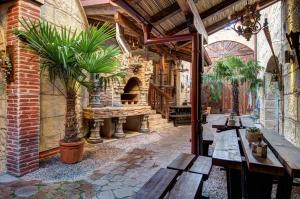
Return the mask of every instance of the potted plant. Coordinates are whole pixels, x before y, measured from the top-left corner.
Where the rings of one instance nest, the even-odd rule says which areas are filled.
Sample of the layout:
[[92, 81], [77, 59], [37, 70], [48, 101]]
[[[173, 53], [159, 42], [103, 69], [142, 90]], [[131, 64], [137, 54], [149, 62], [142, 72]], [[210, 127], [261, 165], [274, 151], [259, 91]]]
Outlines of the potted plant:
[[251, 60], [246, 63], [239, 57], [235, 56], [227, 56], [217, 61], [214, 65], [211, 72], [204, 74], [203, 78], [204, 84], [209, 87], [210, 93], [212, 100], [216, 102], [221, 99], [222, 89], [222, 80], [230, 83], [232, 87], [232, 111], [238, 115], [240, 115], [239, 110], [239, 86], [245, 82], [249, 82], [250, 84], [249, 88], [250, 92], [256, 92], [257, 87], [261, 85], [261, 81], [257, 76], [262, 69], [262, 68], [255, 60]]
[[[22, 19], [20, 22], [24, 29], [22, 30], [15, 30], [15, 34], [21, 39], [27, 43], [30, 48], [37, 52], [41, 59], [41, 70], [48, 72], [50, 81], [60, 80], [64, 88], [66, 100], [65, 133], [64, 137], [60, 142], [60, 146], [61, 160], [66, 163], [76, 163], [82, 160], [83, 154], [84, 139], [78, 137], [78, 124], [76, 116], [76, 100], [81, 85], [88, 87], [92, 86], [88, 80], [89, 76], [89, 68], [93, 68], [93, 72], [98, 73], [110, 73], [117, 68], [118, 62], [114, 61], [117, 54], [117, 47], [106, 47], [105, 42], [115, 37], [115, 31], [110, 25], [106, 23], [100, 27], [87, 27], [86, 30], [77, 33], [66, 27], [58, 27], [43, 21], [35, 21]], [[104, 64], [90, 66], [88, 65], [93, 62], [99, 63], [103, 62]], [[87, 64], [83, 64], [82, 60], [86, 60]]]
[[249, 143], [258, 142], [260, 139], [261, 141], [263, 136], [259, 128], [253, 127], [252, 128], [248, 128], [246, 131], [246, 137]]

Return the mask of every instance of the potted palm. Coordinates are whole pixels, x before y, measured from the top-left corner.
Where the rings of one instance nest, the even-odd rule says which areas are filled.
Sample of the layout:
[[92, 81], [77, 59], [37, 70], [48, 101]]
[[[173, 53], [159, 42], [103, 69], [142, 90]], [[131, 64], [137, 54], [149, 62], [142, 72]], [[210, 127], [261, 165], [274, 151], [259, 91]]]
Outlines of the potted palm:
[[220, 81], [226, 81], [230, 83], [232, 87], [232, 112], [239, 116], [239, 85], [247, 81], [250, 83], [250, 92], [256, 92], [257, 87], [261, 84], [261, 80], [257, 77], [258, 73], [263, 69], [256, 61], [251, 60], [246, 63], [243, 60], [236, 56], [228, 56], [217, 61], [213, 67], [213, 71], [211, 73], [204, 75], [204, 84], [209, 86], [211, 94], [215, 99], [215, 101], [220, 99], [221, 95], [222, 86], [220, 86]]
[[[60, 80], [64, 87], [66, 100], [65, 133], [64, 137], [60, 142], [60, 146], [61, 160], [66, 163], [75, 163], [81, 161], [83, 156], [83, 152], [84, 140], [78, 136], [78, 122], [76, 116], [76, 100], [78, 92], [82, 85], [90, 88], [89, 76], [88, 72], [99, 73], [110, 73], [117, 69], [118, 64], [115, 57], [118, 53], [117, 47], [106, 47], [105, 42], [115, 37], [115, 31], [110, 25], [106, 23], [100, 27], [87, 27], [87, 29], [78, 33], [71, 30], [71, 28], [61, 27], [57, 27], [44, 21], [33, 21], [24, 19], [20, 21], [24, 29], [15, 31], [15, 34], [21, 39], [27, 43], [30, 48], [37, 52], [41, 59], [41, 70], [48, 72], [50, 81]], [[98, 64], [89, 65], [94, 62]]]

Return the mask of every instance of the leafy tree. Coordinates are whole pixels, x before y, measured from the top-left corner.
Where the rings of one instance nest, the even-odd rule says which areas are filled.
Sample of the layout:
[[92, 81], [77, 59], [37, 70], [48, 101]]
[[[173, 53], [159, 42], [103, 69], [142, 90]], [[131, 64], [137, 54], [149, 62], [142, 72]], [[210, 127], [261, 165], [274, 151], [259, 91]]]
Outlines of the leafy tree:
[[239, 57], [233, 56], [228, 56], [217, 61], [213, 67], [213, 71], [211, 73], [205, 74], [203, 80], [204, 80], [204, 84], [209, 86], [212, 97], [215, 101], [219, 100], [221, 95], [222, 86], [220, 86], [220, 81], [226, 81], [231, 83], [232, 89], [232, 96], [233, 112], [239, 115], [239, 85], [244, 83], [246, 81], [250, 83], [250, 92], [255, 92], [257, 88], [261, 83], [261, 80], [257, 76], [260, 71], [261, 71], [262, 67], [255, 61], [251, 60], [245, 63]]
[[69, 142], [78, 141], [78, 127], [75, 108], [77, 95], [81, 84], [89, 88], [90, 84], [88, 80], [89, 73], [93, 73], [110, 74], [115, 73], [118, 69], [119, 63], [116, 57], [119, 53], [118, 47], [114, 46], [106, 47], [105, 42], [115, 37], [115, 29], [107, 23], [99, 27], [88, 26], [85, 30], [78, 33], [66, 27], [57, 27], [45, 21], [35, 21], [22, 19], [20, 22], [24, 29], [20, 30], [15, 30], [15, 33], [18, 37], [26, 42], [30, 48], [37, 52], [41, 59], [41, 69], [48, 72], [50, 81], [60, 80], [64, 86], [66, 101], [66, 116], [64, 141]]

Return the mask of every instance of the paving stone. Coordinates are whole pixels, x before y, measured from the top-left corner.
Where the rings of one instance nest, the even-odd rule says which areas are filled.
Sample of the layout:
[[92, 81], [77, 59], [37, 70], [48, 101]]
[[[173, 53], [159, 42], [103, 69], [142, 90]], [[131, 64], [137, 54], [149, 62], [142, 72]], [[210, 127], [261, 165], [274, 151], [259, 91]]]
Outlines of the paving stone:
[[0, 183], [6, 183], [16, 181], [19, 179], [11, 175], [7, 174], [3, 174], [1, 175], [0, 176]]
[[115, 199], [115, 197], [112, 191], [108, 190], [106, 191], [102, 191], [98, 193], [97, 194], [97, 198], [100, 199]]
[[15, 191], [15, 195], [19, 197], [29, 197], [34, 195], [38, 192], [38, 188], [35, 186], [27, 186], [19, 188]]
[[135, 194], [134, 190], [133, 189], [133, 188], [126, 187], [124, 188], [113, 190], [114, 193], [117, 198], [122, 198], [131, 196]]
[[104, 179], [99, 179], [101, 180], [97, 180], [93, 182], [92, 183], [99, 186], [103, 186], [109, 183], [109, 181]]
[[69, 183], [65, 183], [61, 185], [61, 189], [63, 189], [69, 191], [76, 189], [80, 187], [80, 184], [75, 182], [76, 183], [71, 183], [67, 182]]

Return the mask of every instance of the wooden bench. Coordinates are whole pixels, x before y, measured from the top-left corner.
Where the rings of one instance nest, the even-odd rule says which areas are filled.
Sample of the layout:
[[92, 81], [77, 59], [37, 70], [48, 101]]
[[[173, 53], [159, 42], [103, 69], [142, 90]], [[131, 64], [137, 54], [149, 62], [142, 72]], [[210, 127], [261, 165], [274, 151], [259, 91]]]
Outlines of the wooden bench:
[[135, 198], [138, 199], [162, 199], [169, 192], [173, 185], [176, 181], [177, 176], [179, 175], [179, 171], [169, 169], [161, 168], [151, 177], [137, 193]]
[[209, 175], [211, 171], [212, 165], [212, 158], [203, 156], [198, 156], [198, 157], [189, 170], [189, 172], [200, 174], [204, 175], [203, 176], [203, 180], [207, 180]]
[[177, 158], [170, 163], [167, 167], [167, 168], [181, 171], [185, 171], [190, 167], [196, 156], [192, 154], [191, 154], [181, 153], [183, 154], [179, 154]]
[[174, 186], [169, 193], [166, 198], [169, 199], [192, 199], [199, 198], [201, 195], [203, 180], [202, 181], [203, 176], [200, 174], [193, 173], [187, 172], [183, 172]]

